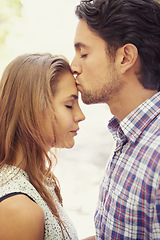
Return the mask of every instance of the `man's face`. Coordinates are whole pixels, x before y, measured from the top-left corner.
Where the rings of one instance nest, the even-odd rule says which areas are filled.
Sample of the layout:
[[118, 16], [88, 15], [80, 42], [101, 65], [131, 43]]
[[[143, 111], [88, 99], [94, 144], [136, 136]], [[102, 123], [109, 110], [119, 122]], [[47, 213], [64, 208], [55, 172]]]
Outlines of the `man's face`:
[[107, 55], [107, 50], [105, 41], [88, 28], [87, 24], [84, 20], [80, 20], [77, 27], [74, 44], [75, 48], [75, 56], [71, 64], [72, 71], [76, 76], [76, 81], [78, 89], [81, 93], [82, 98], [83, 102], [87, 104], [98, 103], [108, 103], [119, 91], [122, 84], [120, 79], [118, 76], [117, 69], [115, 64], [113, 58]]

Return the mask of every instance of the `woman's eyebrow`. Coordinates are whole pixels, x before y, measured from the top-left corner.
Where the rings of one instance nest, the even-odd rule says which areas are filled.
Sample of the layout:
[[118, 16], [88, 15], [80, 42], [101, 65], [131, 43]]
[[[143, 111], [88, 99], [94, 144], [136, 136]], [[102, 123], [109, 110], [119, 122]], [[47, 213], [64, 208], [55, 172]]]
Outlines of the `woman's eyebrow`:
[[78, 99], [78, 96], [74, 94], [73, 94], [69, 96], [68, 95], [67, 99], [74, 98], [74, 99]]

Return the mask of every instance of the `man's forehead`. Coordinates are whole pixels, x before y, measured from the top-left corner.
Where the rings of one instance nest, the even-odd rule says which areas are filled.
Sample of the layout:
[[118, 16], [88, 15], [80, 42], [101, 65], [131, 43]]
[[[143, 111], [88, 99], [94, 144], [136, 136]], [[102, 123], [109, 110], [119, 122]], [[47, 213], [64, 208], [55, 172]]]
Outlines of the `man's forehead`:
[[85, 48], [85, 49], [89, 48], [92, 43], [96, 42], [101, 39], [96, 32], [93, 31], [89, 28], [87, 23], [82, 19], [80, 19], [78, 23], [75, 35], [74, 43], [75, 49]]

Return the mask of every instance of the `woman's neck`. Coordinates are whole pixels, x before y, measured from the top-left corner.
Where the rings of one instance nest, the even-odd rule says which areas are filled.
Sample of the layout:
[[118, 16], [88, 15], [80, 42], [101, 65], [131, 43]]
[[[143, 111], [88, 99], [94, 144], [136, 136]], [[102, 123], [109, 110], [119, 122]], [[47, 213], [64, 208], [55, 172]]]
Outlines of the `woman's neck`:
[[13, 165], [22, 169], [25, 170], [26, 166], [26, 163], [24, 155], [22, 148], [23, 147], [19, 144], [18, 144], [15, 150], [15, 155], [13, 161]]

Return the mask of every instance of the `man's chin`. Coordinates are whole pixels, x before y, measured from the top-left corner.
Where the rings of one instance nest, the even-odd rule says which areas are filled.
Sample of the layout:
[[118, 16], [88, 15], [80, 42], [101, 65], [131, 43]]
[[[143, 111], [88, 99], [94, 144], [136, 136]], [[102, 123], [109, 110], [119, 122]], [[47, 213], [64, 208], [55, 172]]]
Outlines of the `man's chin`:
[[88, 105], [93, 104], [94, 104], [94, 103], [91, 97], [90, 96], [81, 94], [82, 101], [83, 103]]

